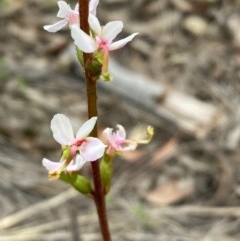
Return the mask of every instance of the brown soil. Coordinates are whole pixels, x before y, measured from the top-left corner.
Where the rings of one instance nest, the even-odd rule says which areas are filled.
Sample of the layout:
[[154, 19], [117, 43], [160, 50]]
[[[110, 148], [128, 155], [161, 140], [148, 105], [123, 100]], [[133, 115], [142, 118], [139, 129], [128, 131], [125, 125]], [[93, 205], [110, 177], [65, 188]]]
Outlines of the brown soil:
[[[147, 77], [154, 82], [163, 84], [169, 88], [191, 96], [202, 102], [216, 106], [226, 117], [222, 124], [214, 126], [202, 137], [187, 133], [180, 127], [162, 125], [162, 120], [153, 119], [141, 107], [133, 103], [127, 103], [113, 93], [108, 93], [100, 88], [98, 92], [100, 128], [121, 123], [132, 133], [137, 125], [154, 125], [156, 134], [150, 145], [141, 147], [133, 153], [127, 153], [115, 162], [115, 173], [112, 189], [108, 197], [107, 202], [111, 230], [114, 241], [145, 241], [149, 240], [164, 241], [233, 241], [240, 240], [240, 188], [239, 184], [240, 166], [240, 2], [236, 0], [223, 1], [219, 0], [192, 1], [188, 0], [138, 0], [134, 1], [120, 0], [100, 0], [98, 15], [102, 22], [122, 19], [125, 25], [122, 37], [134, 32], [140, 32], [139, 36], [127, 47], [112, 54], [113, 58], [121, 65]], [[0, 129], [0, 241], [34, 240], [43, 241], [79, 240], [88, 241], [101, 240], [94, 205], [86, 198], [59, 181], [51, 182], [47, 179], [47, 173], [41, 165], [41, 158], [46, 157], [54, 159], [59, 157], [59, 145], [53, 140], [49, 125], [52, 116], [59, 112], [68, 115], [76, 127], [86, 119], [85, 86], [71, 53], [72, 42], [67, 28], [55, 34], [44, 31], [41, 26], [56, 22], [57, 0], [27, 0], [17, 1], [11, 0], [2, 0], [0, 4]], [[135, 116], [144, 116], [143, 121]]]

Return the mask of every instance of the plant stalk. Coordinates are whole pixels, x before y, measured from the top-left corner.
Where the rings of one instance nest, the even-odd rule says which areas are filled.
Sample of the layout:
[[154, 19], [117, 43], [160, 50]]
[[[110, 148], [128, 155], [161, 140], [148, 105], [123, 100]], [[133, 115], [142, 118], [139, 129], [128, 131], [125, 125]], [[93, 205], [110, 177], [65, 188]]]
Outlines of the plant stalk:
[[[111, 237], [109, 229], [108, 220], [106, 211], [106, 207], [104, 193], [101, 178], [99, 165], [99, 161], [91, 162], [92, 173], [93, 177], [94, 187], [94, 192], [93, 194], [96, 207], [99, 220], [100, 227], [102, 235], [103, 241], [111, 241]], [[86, 67], [87, 64], [91, 62], [92, 54], [83, 53], [85, 70], [85, 76], [87, 93], [88, 113], [88, 118], [90, 118], [97, 115], [97, 100], [96, 81], [94, 80]], [[89, 0], [79, 0], [80, 27], [85, 33], [89, 34], [89, 26], [88, 22], [89, 8]], [[91, 134], [94, 138], [98, 136], [97, 126], [96, 124]]]

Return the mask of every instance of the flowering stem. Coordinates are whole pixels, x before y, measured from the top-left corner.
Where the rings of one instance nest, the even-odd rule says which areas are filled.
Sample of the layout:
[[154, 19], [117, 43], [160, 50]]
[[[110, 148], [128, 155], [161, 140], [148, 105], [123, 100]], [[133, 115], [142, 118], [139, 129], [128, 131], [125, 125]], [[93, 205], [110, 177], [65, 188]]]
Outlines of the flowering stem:
[[[105, 201], [103, 188], [100, 174], [99, 161], [95, 161], [91, 163], [94, 185], [95, 189], [93, 194], [97, 210], [103, 241], [111, 241], [111, 237], [108, 224]], [[88, 63], [90, 63], [92, 58], [92, 54], [83, 53], [85, 70], [85, 76], [87, 92], [88, 110], [88, 117], [90, 118], [97, 115], [97, 99], [96, 86], [96, 82], [89, 72], [86, 67]], [[89, 0], [79, 0], [80, 25], [80, 27], [85, 33], [89, 34], [89, 26], [88, 22], [89, 8]], [[97, 126], [96, 124], [91, 134], [93, 137], [97, 137]]]

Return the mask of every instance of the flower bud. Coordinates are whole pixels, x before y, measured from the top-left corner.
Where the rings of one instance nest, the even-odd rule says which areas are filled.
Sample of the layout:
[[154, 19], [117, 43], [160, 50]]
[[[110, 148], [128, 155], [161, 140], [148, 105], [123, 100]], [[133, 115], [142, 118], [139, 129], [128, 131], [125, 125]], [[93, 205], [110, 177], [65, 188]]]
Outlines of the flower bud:
[[113, 170], [112, 161], [111, 157], [109, 155], [105, 154], [100, 163], [101, 180], [102, 180], [103, 185], [104, 189], [104, 193], [107, 194], [109, 192], [111, 185], [112, 174]]
[[72, 173], [70, 174], [66, 172], [62, 172], [60, 176], [60, 180], [61, 180], [72, 185], [76, 190], [83, 194], [87, 195], [92, 193], [92, 189], [90, 181], [85, 177], [75, 173]]

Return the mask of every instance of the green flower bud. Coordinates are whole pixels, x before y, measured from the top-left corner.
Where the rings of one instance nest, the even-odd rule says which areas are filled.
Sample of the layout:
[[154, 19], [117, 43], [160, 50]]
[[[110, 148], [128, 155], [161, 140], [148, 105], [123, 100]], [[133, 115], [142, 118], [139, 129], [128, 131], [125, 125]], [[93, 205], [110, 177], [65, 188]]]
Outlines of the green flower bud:
[[92, 58], [86, 65], [86, 69], [88, 72], [92, 77], [95, 81], [99, 79], [101, 74], [102, 68], [102, 58], [100, 53], [98, 53], [93, 56], [93, 60]]
[[92, 189], [90, 181], [85, 177], [75, 173], [71, 173], [71, 174], [66, 172], [62, 172], [60, 176], [60, 180], [61, 180], [72, 185], [73, 187], [81, 193], [87, 195], [92, 193]]
[[105, 154], [100, 163], [101, 180], [102, 180], [103, 185], [104, 189], [104, 193], [107, 194], [109, 192], [111, 185], [112, 174], [113, 170], [112, 159], [109, 155]]
[[77, 57], [81, 65], [84, 66], [84, 60], [83, 53], [77, 46], [76, 49]]

